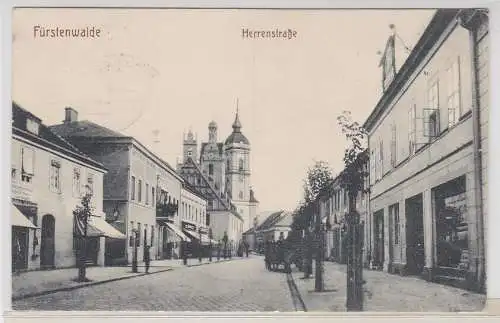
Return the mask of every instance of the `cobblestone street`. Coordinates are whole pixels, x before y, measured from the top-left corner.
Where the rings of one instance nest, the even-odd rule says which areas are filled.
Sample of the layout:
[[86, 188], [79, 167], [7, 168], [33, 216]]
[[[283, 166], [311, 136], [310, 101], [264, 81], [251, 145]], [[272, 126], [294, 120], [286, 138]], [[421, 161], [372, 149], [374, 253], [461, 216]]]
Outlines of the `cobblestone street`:
[[14, 310], [78, 310], [149, 311], [295, 311], [285, 274], [266, 271], [261, 257], [254, 256], [248, 259], [235, 260], [228, 262], [216, 263], [202, 266], [180, 267], [170, 271], [87, 287], [71, 291], [57, 293], [15, 301], [11, 304]]

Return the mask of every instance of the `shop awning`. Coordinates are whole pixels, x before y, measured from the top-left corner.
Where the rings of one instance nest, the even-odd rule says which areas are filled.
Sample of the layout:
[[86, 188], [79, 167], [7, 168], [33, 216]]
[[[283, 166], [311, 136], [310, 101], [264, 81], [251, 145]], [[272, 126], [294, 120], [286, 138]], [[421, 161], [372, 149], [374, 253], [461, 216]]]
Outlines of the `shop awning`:
[[11, 224], [12, 226], [23, 227], [27, 228], [38, 229], [38, 227], [33, 224], [15, 205], [11, 204]]
[[[106, 222], [104, 214], [100, 216], [93, 216], [89, 217], [87, 225], [87, 237], [105, 237], [117, 239], [126, 239], [126, 236], [110, 224]], [[74, 228], [74, 233], [77, 235], [84, 235], [84, 224], [75, 217]]]
[[99, 231], [101, 232], [101, 236], [103, 236], [116, 239], [125, 239], [128, 237], [122, 233], [110, 224], [109, 223], [105, 221], [105, 218], [101, 216], [97, 217], [98, 216], [94, 216], [90, 218], [89, 224]]
[[165, 221], [166, 226], [183, 240], [189, 242], [191, 242], [191, 239], [187, 236], [179, 229], [174, 225], [170, 223], [166, 222]]
[[201, 244], [204, 245], [209, 245], [210, 243], [215, 244], [217, 244], [218, 243], [214, 240], [210, 239], [208, 235], [206, 234], [201, 234], [200, 236], [200, 233], [190, 230], [188, 230], [184, 229], [183, 231], [195, 240], [200, 241], [200, 237], [201, 239]]

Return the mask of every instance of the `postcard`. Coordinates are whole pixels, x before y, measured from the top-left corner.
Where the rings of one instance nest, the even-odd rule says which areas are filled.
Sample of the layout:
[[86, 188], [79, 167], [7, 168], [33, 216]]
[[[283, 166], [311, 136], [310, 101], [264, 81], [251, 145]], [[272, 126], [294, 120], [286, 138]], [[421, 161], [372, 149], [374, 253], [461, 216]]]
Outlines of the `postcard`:
[[333, 9], [15, 8], [12, 19], [11, 252], [12, 304], [13, 311], [120, 311], [205, 312], [480, 312], [486, 303], [486, 268], [490, 83], [489, 11], [485, 9]]

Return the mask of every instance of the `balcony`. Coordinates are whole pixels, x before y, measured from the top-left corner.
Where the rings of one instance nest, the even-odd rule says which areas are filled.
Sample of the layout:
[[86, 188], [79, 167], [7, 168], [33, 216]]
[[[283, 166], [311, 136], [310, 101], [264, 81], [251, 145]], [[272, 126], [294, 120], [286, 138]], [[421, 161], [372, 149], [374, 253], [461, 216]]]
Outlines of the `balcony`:
[[171, 218], [175, 216], [178, 210], [178, 203], [176, 204], [169, 202], [158, 202], [156, 206], [156, 217], [158, 218], [162, 218], [166, 219]]

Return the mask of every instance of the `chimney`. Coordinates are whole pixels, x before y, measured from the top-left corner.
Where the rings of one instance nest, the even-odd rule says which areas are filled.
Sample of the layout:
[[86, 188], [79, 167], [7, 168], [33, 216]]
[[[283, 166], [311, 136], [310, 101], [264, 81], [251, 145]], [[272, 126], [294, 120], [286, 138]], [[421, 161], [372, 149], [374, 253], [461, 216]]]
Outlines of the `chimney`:
[[64, 123], [69, 123], [78, 121], [78, 112], [74, 109], [70, 107], [66, 107], [65, 110], [65, 116]]

